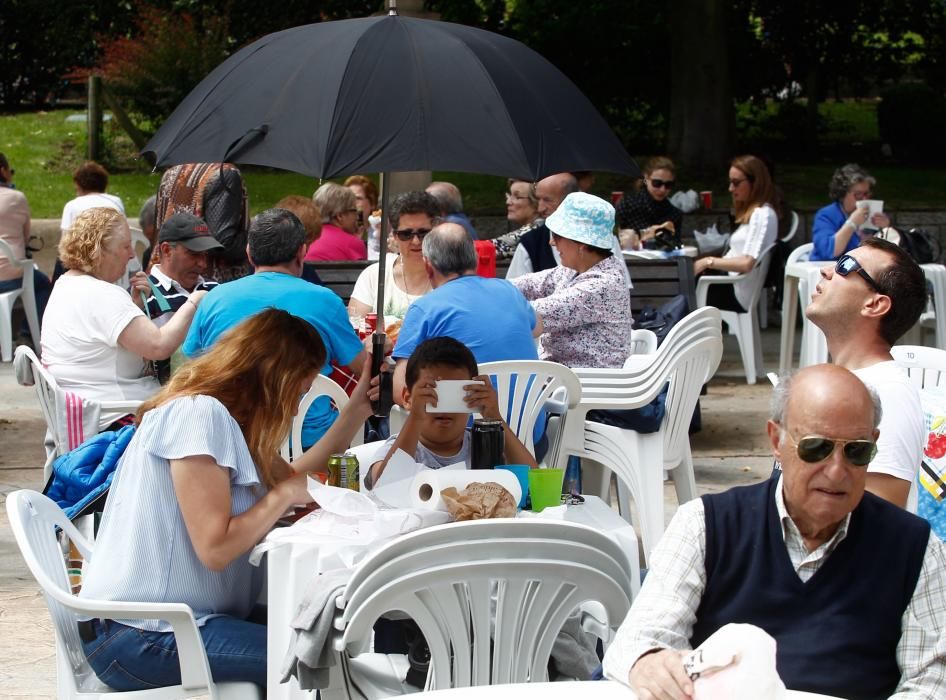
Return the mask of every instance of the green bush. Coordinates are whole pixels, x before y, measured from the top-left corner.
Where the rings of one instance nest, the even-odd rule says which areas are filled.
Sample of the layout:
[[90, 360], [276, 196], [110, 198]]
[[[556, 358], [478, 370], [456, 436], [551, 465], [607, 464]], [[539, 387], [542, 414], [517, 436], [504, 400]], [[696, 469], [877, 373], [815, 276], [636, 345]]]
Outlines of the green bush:
[[891, 146], [894, 156], [900, 159], [928, 160], [942, 157], [942, 149], [946, 146], [946, 132], [942, 129], [946, 120], [946, 97], [922, 83], [902, 83], [884, 91], [878, 109], [878, 124], [881, 140]]

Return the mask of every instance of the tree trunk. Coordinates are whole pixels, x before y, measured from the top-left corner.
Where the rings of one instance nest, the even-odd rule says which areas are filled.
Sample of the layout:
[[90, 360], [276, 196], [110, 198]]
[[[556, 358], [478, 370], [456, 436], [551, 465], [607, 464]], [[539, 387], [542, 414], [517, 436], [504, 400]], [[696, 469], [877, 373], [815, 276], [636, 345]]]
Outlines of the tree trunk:
[[675, 0], [668, 5], [671, 29], [671, 105], [668, 135], [668, 151], [689, 176], [714, 175], [723, 177], [726, 164], [732, 156], [735, 115], [733, 100], [727, 32], [730, 13], [729, 3], [716, 0]]

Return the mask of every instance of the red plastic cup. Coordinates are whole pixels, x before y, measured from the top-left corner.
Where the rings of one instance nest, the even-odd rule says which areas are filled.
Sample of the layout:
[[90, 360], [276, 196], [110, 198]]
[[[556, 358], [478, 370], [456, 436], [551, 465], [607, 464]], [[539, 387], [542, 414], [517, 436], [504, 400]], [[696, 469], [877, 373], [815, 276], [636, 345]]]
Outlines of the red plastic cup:
[[701, 199], [703, 208], [709, 210], [713, 209], [713, 197], [711, 191], [701, 191], [700, 194]]
[[611, 191], [610, 197], [612, 205], [616, 207], [624, 195], [624, 191]]

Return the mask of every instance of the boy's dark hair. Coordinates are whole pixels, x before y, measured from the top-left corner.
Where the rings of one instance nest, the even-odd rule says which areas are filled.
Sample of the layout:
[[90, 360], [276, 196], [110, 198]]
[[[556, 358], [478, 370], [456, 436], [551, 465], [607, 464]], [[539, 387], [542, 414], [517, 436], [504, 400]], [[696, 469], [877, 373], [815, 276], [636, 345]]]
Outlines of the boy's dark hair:
[[73, 180], [84, 192], [100, 193], [104, 193], [107, 188], [109, 175], [107, 170], [99, 164], [93, 161], [85, 161], [73, 174]]
[[417, 381], [422, 369], [436, 365], [466, 369], [469, 370], [471, 378], [479, 374], [476, 359], [467, 346], [452, 337], [440, 336], [427, 339], [418, 345], [409, 358], [406, 367], [405, 379], [407, 387], [411, 389]]

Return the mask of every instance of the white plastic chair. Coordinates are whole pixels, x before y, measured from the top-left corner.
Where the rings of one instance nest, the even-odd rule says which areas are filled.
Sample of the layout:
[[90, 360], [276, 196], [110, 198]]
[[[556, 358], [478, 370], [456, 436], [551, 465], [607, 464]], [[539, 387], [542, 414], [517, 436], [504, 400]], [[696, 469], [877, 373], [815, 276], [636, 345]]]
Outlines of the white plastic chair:
[[[629, 498], [634, 500], [640, 519], [645, 558], [649, 555], [664, 530], [663, 470], [670, 470], [679, 502], [685, 502], [697, 496], [688, 429], [701, 387], [715, 372], [722, 354], [721, 320], [719, 310], [714, 307], [703, 307], [688, 315], [674, 326], [661, 345], [650, 364], [638, 369], [576, 369], [582, 388], [582, 397], [577, 407], [570, 409], [565, 421], [557, 466], [564, 467], [570, 454], [598, 462], [617, 476], [620, 508], [624, 517], [630, 521]], [[664, 417], [657, 433], [640, 433], [587, 420], [587, 412], [596, 409], [634, 409], [649, 403], [668, 385]], [[599, 487], [601, 496], [606, 499], [609, 479], [604, 479]]]
[[896, 345], [891, 348], [891, 354], [898, 365], [905, 368], [912, 382], [920, 389], [933, 387], [938, 388], [946, 388], [946, 350], [924, 346]]
[[19, 268], [23, 271], [22, 288], [0, 293], [0, 356], [3, 362], [11, 362], [13, 355], [13, 337], [12, 318], [14, 306], [17, 299], [21, 301], [33, 341], [38, 347], [41, 331], [35, 297], [33, 271], [37, 267], [31, 259], [19, 259], [15, 258], [13, 251], [5, 241], [0, 240], [0, 257], [6, 258], [12, 266]]
[[[144, 603], [95, 600], [72, 595], [61, 547], [56, 535], [56, 528], [61, 528], [67, 538], [74, 543], [86, 562], [93, 559], [92, 547], [54, 502], [35, 491], [20, 490], [7, 495], [6, 507], [14, 537], [30, 572], [42, 588], [53, 623], [57, 661], [57, 695], [59, 699], [89, 700], [110, 697], [168, 700], [206, 694], [213, 698], [262, 698], [262, 690], [253, 683], [213, 683], [207, 658], [191, 609], [187, 605], [175, 603]], [[76, 624], [80, 618], [133, 619], [163, 619], [172, 625], [178, 647], [182, 681], [181, 685], [142, 691], [120, 693], [110, 690], [96, 678], [84, 655]]]
[[405, 691], [400, 680], [386, 673], [402, 665], [381, 654], [360, 654], [370, 638], [374, 622], [386, 612], [401, 611], [417, 622], [432, 652], [426, 690], [546, 680], [551, 647], [566, 618], [587, 604], [602, 618], [606, 628], [615, 629], [624, 619], [632, 598], [628, 555], [606, 534], [585, 526], [563, 521], [500, 519], [452, 523], [407, 534], [371, 555], [360, 564], [337, 602], [340, 612], [334, 624], [339, 633], [334, 645], [342, 659], [342, 683], [322, 692], [322, 698], [383, 697]]
[[790, 242], [796, 234], [799, 227], [800, 218], [796, 211], [792, 210], [790, 213], [791, 221], [788, 232], [780, 240], [785, 243]]
[[[44, 466], [44, 483], [48, 481], [55, 459], [69, 451], [70, 441], [66, 426], [61, 423], [60, 416], [64, 416], [65, 411], [62, 407], [66, 405], [66, 392], [60, 388], [54, 377], [41, 363], [33, 351], [25, 345], [17, 347], [15, 354], [19, 363], [21, 356], [30, 364], [37, 396], [47, 427], [46, 442], [47, 460]], [[116, 412], [135, 413], [142, 402], [134, 400], [98, 401], [97, 403], [103, 414], [112, 414]], [[111, 419], [98, 422], [97, 430], [101, 431], [110, 424]]]
[[148, 248], [152, 245], [141, 229], [137, 227], [130, 227], [131, 236], [133, 249], [135, 252], [136, 257], [140, 258]]
[[[764, 329], [768, 327], [767, 321], [768, 315], [768, 295], [770, 290], [774, 291], [776, 287], [763, 287], [758, 307], [760, 327]], [[781, 243], [789, 243], [795, 236], [799, 227], [800, 219], [796, 211], [790, 211], [790, 224], [789, 229], [785, 235], [780, 238]]]
[[[313, 382], [308, 392], [302, 397], [297, 413], [292, 422], [290, 432], [280, 450], [280, 454], [286, 461], [290, 462], [303, 453], [302, 442], [302, 433], [304, 418], [312, 403], [321, 396], [328, 396], [339, 411], [348, 403], [349, 398], [345, 390], [329, 377], [319, 374]], [[360, 431], [353, 439], [352, 445], [360, 445], [363, 440], [363, 435]]]
[[759, 376], [764, 375], [760, 330], [757, 308], [765, 279], [771, 259], [772, 246], [768, 246], [761, 254], [750, 272], [737, 275], [702, 275], [697, 283], [696, 294], [698, 307], [706, 306], [707, 293], [709, 285], [726, 284], [732, 285], [740, 281], [747, 280], [751, 283], [753, 291], [745, 313], [721, 310], [722, 319], [727, 325], [730, 332], [736, 336], [745, 370], [747, 384], [755, 384]]
[[569, 368], [558, 363], [538, 360], [507, 360], [479, 364], [480, 373], [489, 375], [496, 386], [500, 409], [506, 422], [526, 448], [534, 455], [535, 451], [533, 436], [536, 422], [547, 410], [557, 416], [550, 419], [547, 431], [549, 446], [544, 459], [547, 464], [554, 464], [557, 459], [560, 442], [559, 424], [568, 410], [577, 405], [581, 397], [581, 385], [575, 373]]
[[933, 331], [935, 347], [946, 351], [946, 268], [941, 264], [921, 264], [924, 274], [931, 291], [930, 298], [926, 308], [915, 325], [904, 335], [901, 341], [916, 345], [925, 344], [924, 331], [929, 330]]
[[646, 329], [634, 329], [631, 334], [631, 356], [638, 355], [648, 355], [656, 352], [658, 344], [658, 338], [654, 332]]

